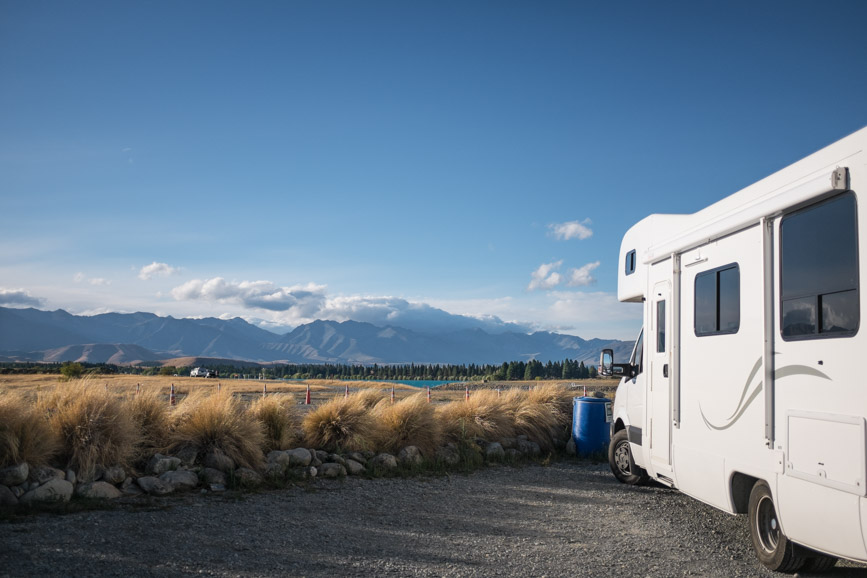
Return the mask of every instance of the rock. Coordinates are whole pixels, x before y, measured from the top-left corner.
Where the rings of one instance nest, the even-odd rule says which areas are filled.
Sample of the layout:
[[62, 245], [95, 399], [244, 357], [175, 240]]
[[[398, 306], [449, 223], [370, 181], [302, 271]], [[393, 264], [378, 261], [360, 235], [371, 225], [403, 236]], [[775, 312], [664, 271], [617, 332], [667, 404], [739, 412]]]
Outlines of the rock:
[[234, 480], [240, 485], [246, 487], [256, 487], [262, 484], [264, 481], [261, 475], [251, 469], [242, 467], [234, 471]]
[[66, 480], [52, 479], [39, 487], [24, 494], [19, 499], [20, 503], [25, 504], [30, 504], [36, 502], [68, 502], [73, 494], [73, 485]]
[[274, 462], [269, 462], [265, 464], [264, 475], [265, 477], [273, 480], [277, 480], [282, 479], [285, 475], [288, 468], [285, 464]]
[[484, 451], [485, 455], [485, 459], [488, 461], [502, 461], [505, 457], [505, 452], [503, 446], [498, 442], [492, 442], [487, 445]]
[[226, 475], [222, 471], [211, 468], [204, 468], [200, 475], [202, 482], [207, 485], [221, 485], [225, 486], [226, 482]]
[[219, 470], [227, 473], [234, 472], [236, 463], [219, 448], [212, 448], [205, 456], [203, 460], [203, 466]]
[[65, 479], [71, 483], [74, 484], [76, 483], [76, 475], [75, 471], [71, 469], [67, 469], [65, 475]]
[[437, 449], [436, 454], [436, 459], [441, 462], [447, 465], [452, 466], [456, 465], [460, 463], [460, 455], [456, 447], [452, 443]]
[[21, 496], [26, 493], [27, 490], [26, 485], [22, 487], [22, 485], [20, 485], [16, 486], [10, 487], [10, 489], [18, 500]]
[[77, 483], [87, 483], [92, 482], [97, 480], [101, 477], [103, 472], [103, 467], [96, 465], [88, 471], [79, 471], [77, 474]]
[[506, 437], [508, 438], [503, 438], [500, 442], [502, 446], [505, 450], [512, 449], [517, 449], [517, 439], [513, 437]]
[[360, 452], [353, 452], [346, 454], [346, 458], [351, 459], [363, 465], [367, 464], [367, 458]]
[[324, 478], [331, 478], [344, 477], [348, 474], [346, 468], [340, 464], [332, 462], [324, 463], [319, 469], [318, 474]]
[[362, 456], [368, 461], [372, 459], [376, 454], [372, 451], [370, 450], [365, 450], [361, 451]]
[[310, 465], [312, 460], [312, 455], [309, 450], [302, 448], [291, 449], [284, 452], [288, 457], [290, 466], [303, 466], [305, 467]]
[[330, 454], [329, 453], [327, 462], [337, 463], [345, 467], [345, 462], [344, 458], [337, 454]]
[[226, 488], [225, 484], [209, 484], [208, 487], [209, 490], [216, 493], [225, 492]]
[[0, 485], [10, 486], [17, 486], [25, 482], [28, 478], [30, 469], [28, 464], [25, 461], [19, 464], [0, 469]]
[[570, 438], [566, 445], [565, 450], [568, 455], [572, 455], [573, 456], [577, 455], [575, 442], [574, 438], [570, 437]]
[[113, 466], [104, 470], [102, 476], [102, 480], [111, 484], [119, 484], [123, 482], [127, 477], [125, 472], [123, 468], [119, 466]]
[[386, 453], [381, 453], [372, 458], [369, 463], [374, 470], [379, 470], [388, 471], [396, 469], [398, 464], [396, 459], [393, 455]]
[[141, 495], [143, 492], [141, 488], [136, 484], [132, 477], [127, 477], [121, 485], [120, 488], [121, 492], [126, 495]]
[[18, 499], [15, 495], [10, 488], [4, 485], [0, 485], [0, 507], [4, 507], [13, 506], [18, 504]]
[[112, 484], [105, 481], [90, 482], [92, 483], [81, 484], [75, 489], [75, 494], [80, 497], [92, 499], [115, 499], [122, 496], [122, 492]]
[[407, 446], [400, 450], [397, 456], [397, 460], [401, 465], [408, 466], [418, 465], [423, 462], [423, 458], [419, 449], [415, 446]]
[[166, 472], [159, 476], [159, 479], [164, 483], [171, 486], [176, 490], [190, 490], [195, 488], [199, 482], [199, 478], [195, 472], [188, 470], [181, 469]]
[[325, 463], [329, 461], [329, 453], [321, 450], [315, 450], [315, 456], [320, 462]]
[[141, 489], [147, 494], [159, 496], [170, 494], [174, 491], [174, 487], [166, 484], [160, 478], [153, 476], [145, 476], [137, 478], [136, 482]]
[[525, 455], [530, 456], [539, 456], [541, 452], [540, 446], [535, 442], [524, 440], [519, 438], [517, 443], [517, 447], [518, 451]]
[[516, 439], [517, 439], [518, 442], [523, 441], [529, 441], [529, 437], [525, 434], [521, 434], [523, 435], [518, 435]]
[[318, 477], [318, 471], [316, 467], [312, 466], [308, 466], [307, 468], [304, 468], [304, 472], [303, 477], [306, 479], [312, 479]]
[[353, 459], [345, 459], [345, 467], [349, 475], [359, 475], [364, 473], [366, 469], [363, 464]]
[[523, 454], [518, 450], [514, 448], [507, 448], [505, 452], [506, 459], [510, 461], [518, 461], [523, 458]]
[[198, 450], [195, 448], [190, 446], [186, 446], [181, 448], [175, 452], [175, 456], [180, 459], [183, 464], [189, 467], [193, 467], [196, 463], [198, 456]]
[[31, 481], [26, 484], [26, 487], [27, 491], [31, 491], [36, 489], [37, 488], [41, 485], [40, 483], [35, 481]]
[[275, 450], [268, 453], [267, 458], [267, 462], [270, 464], [278, 464], [284, 467], [284, 468], [289, 466], [291, 461], [289, 455], [284, 451]]
[[29, 475], [29, 478], [33, 481], [37, 483], [37, 485], [41, 485], [53, 479], [65, 479], [66, 477], [64, 472], [55, 468], [47, 466], [41, 466], [43, 467], [31, 468]]
[[158, 476], [168, 471], [177, 469], [181, 464], [181, 460], [175, 457], [165, 456], [161, 454], [157, 453], [150, 460], [147, 465], [146, 471], [154, 476]]

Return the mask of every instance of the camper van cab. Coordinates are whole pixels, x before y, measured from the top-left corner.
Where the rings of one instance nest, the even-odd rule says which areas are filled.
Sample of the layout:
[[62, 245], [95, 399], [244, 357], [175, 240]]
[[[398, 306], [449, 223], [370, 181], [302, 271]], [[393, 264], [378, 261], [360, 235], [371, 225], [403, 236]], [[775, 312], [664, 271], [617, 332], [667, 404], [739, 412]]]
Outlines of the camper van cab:
[[755, 553], [766, 567], [783, 572], [827, 570], [840, 558], [867, 562], [867, 457], [865, 423], [867, 416], [867, 385], [859, 368], [867, 349], [867, 330], [860, 328], [860, 313], [867, 310], [862, 285], [867, 286], [867, 211], [861, 213], [860, 194], [867, 191], [867, 127], [766, 178], [692, 215], [650, 215], [629, 229], [621, 244], [618, 286], [619, 301], [644, 303], [644, 321], [630, 360], [613, 360], [610, 349], [602, 353], [601, 373], [622, 376], [615, 398], [609, 461], [616, 478], [632, 485], [652, 479], [729, 513], [747, 514]]

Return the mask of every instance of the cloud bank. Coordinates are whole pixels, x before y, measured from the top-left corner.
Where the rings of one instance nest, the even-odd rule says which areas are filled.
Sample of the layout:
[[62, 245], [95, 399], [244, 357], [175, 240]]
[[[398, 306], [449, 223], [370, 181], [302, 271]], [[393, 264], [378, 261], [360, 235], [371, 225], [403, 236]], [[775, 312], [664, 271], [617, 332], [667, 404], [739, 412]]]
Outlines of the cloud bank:
[[38, 307], [45, 303], [43, 299], [32, 296], [29, 292], [23, 289], [10, 289], [0, 288], [0, 306], [19, 307]]
[[543, 264], [536, 270], [531, 273], [531, 280], [527, 288], [528, 291], [533, 291], [539, 289], [547, 290], [555, 287], [561, 283], [561, 275], [556, 271], [561, 266], [563, 261], [561, 260], [555, 262]]

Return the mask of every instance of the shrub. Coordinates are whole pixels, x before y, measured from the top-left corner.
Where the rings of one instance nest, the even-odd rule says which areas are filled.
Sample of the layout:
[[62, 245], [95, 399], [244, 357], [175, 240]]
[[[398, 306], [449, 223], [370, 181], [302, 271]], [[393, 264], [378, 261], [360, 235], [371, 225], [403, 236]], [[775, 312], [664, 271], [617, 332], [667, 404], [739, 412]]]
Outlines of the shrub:
[[83, 372], [83, 367], [81, 363], [75, 362], [66, 362], [62, 364], [60, 371], [62, 376], [68, 379], [76, 379], [81, 377]]
[[32, 404], [19, 395], [0, 395], [0, 468], [26, 462], [32, 467], [46, 465], [59, 449], [59, 440], [45, 418], [36, 411]]
[[433, 456], [436, 450], [442, 443], [442, 430], [441, 425], [431, 404], [427, 402], [426, 396], [422, 394], [416, 394], [393, 404], [387, 401], [380, 402], [375, 409], [381, 428], [382, 435], [380, 445], [382, 450], [394, 453], [409, 445], [417, 446], [423, 455], [429, 458]]
[[530, 391], [510, 390], [502, 399], [514, 421], [515, 433], [519, 435], [525, 435], [531, 440], [537, 443], [544, 452], [553, 450], [558, 439], [567, 437], [567, 432], [571, 424], [572, 412], [572, 393], [562, 385], [546, 384]]
[[128, 467], [134, 455], [138, 437], [137, 429], [125, 405], [118, 399], [105, 392], [103, 388], [85, 383], [62, 385], [39, 397], [36, 408], [45, 415], [54, 433], [61, 441], [59, 458], [65, 467], [71, 467], [84, 479], [92, 479], [98, 466], [105, 467], [117, 465]]
[[167, 451], [174, 452], [182, 448], [191, 448], [196, 450], [198, 456], [202, 457], [211, 449], [219, 449], [234, 461], [237, 466], [253, 469], [260, 469], [264, 460], [262, 449], [265, 435], [261, 423], [256, 420], [251, 419], [238, 400], [229, 391], [207, 392], [199, 389], [195, 390], [180, 403], [172, 414], [172, 423]]
[[300, 424], [294, 408], [295, 404], [294, 397], [290, 394], [277, 396], [273, 395], [260, 398], [253, 403], [249, 410], [251, 418], [258, 421], [262, 426], [264, 433], [263, 451], [266, 453], [273, 450], [283, 450], [292, 448], [298, 436], [296, 431]]
[[370, 403], [373, 398], [367, 390], [345, 397], [334, 398], [305, 415], [302, 426], [306, 442], [313, 447], [329, 451], [350, 451], [374, 449], [377, 441], [381, 438], [381, 430], [376, 417], [370, 409]]
[[437, 408], [437, 416], [440, 421], [445, 436], [454, 441], [471, 440], [477, 437], [489, 440], [497, 440], [514, 435], [514, 426], [512, 417], [508, 413], [508, 408], [497, 395], [494, 391], [486, 390], [472, 393], [469, 400], [451, 402]]

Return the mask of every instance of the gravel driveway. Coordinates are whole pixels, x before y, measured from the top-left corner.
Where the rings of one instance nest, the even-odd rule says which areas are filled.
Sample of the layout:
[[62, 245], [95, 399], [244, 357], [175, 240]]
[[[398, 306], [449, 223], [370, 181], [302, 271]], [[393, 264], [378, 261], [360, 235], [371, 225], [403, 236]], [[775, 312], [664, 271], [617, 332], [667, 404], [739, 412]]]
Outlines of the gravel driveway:
[[[605, 465], [570, 461], [547, 466], [491, 467], [469, 475], [408, 479], [317, 481], [312, 487], [239, 495], [198, 495], [158, 499], [110, 510], [61, 515], [38, 515], [0, 523], [0, 576], [68, 575], [73, 576], [169, 576], [188, 575], [241, 576], [617, 576], [773, 576], [758, 565], [751, 549], [745, 518], [724, 514], [676, 492], [660, 487], [631, 488], [617, 483]], [[826, 576], [867, 576], [867, 565], [844, 563]]]

